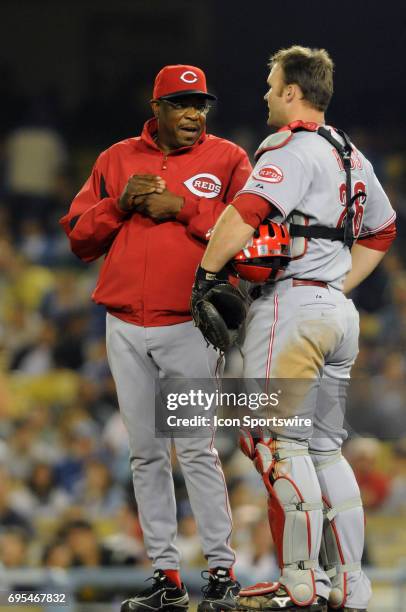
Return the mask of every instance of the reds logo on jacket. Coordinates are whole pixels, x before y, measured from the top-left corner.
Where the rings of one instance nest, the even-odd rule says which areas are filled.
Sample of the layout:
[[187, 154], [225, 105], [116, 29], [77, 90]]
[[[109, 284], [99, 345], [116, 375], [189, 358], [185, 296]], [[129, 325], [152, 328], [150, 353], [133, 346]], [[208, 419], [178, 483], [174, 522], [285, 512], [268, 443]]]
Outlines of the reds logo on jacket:
[[187, 188], [195, 195], [207, 198], [215, 198], [220, 194], [222, 186], [221, 180], [216, 176], [212, 174], [208, 173], [201, 173], [192, 177], [184, 182]]

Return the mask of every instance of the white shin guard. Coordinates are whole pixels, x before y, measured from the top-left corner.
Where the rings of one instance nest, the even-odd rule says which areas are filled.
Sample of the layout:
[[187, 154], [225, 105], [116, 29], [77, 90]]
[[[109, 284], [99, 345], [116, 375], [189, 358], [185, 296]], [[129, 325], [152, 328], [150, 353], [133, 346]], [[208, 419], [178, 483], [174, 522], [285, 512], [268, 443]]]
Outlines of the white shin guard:
[[288, 440], [256, 438], [255, 440], [249, 435], [241, 437], [241, 448], [254, 462], [257, 469], [261, 474], [269, 495], [268, 504], [268, 513], [270, 526], [275, 544], [281, 575], [278, 583], [284, 586], [292, 600], [298, 605], [304, 606], [312, 603], [316, 597], [315, 578], [314, 571], [318, 566], [318, 556], [322, 530], [322, 504], [320, 490], [312, 462], [309, 456], [307, 444]]
[[323, 498], [324, 506], [323, 536], [320, 551], [320, 561], [331, 581], [332, 587], [329, 598], [329, 603], [332, 608], [341, 608], [346, 605], [351, 607], [366, 609], [371, 594], [370, 583], [361, 570], [361, 560], [364, 543], [364, 518], [359, 489], [353, 471], [339, 449], [332, 451], [316, 451], [310, 450], [310, 455], [314, 463], [319, 480]]

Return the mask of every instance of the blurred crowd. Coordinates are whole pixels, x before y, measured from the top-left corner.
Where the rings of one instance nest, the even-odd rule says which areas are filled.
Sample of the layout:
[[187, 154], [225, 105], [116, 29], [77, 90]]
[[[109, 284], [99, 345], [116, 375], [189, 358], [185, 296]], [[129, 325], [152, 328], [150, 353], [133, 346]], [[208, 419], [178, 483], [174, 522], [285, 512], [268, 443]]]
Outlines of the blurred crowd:
[[[95, 141], [87, 149], [73, 146], [56, 126], [46, 105], [34, 101], [25, 108], [24, 118], [7, 131], [3, 126], [1, 137], [0, 240], [0, 565], [9, 568], [29, 566], [59, 567], [121, 565], [148, 566], [130, 480], [127, 437], [118, 410], [114, 384], [107, 364], [104, 340], [104, 309], [91, 303], [90, 296], [98, 275], [98, 263], [86, 267], [70, 253], [68, 242], [58, 223], [89, 171], [100, 149]], [[355, 382], [347, 419], [351, 437], [344, 452], [356, 471], [368, 516], [396, 518], [406, 514], [406, 399], [405, 387], [406, 325], [406, 181], [406, 153], [390, 154], [359, 130], [359, 144], [373, 162], [398, 214], [398, 240], [377, 271], [352, 296], [361, 311], [361, 334], [360, 353], [353, 373]], [[237, 550], [237, 571], [256, 569], [258, 581], [278, 575], [267, 521], [265, 501], [259, 476], [239, 450], [233, 437], [220, 437], [218, 442], [231, 496], [235, 524], [234, 545]], [[186, 566], [204, 567], [200, 544], [180, 470], [174, 457], [173, 461], [179, 517], [179, 544]], [[251, 151], [261, 136], [251, 133], [248, 126], [229, 136]], [[368, 562], [380, 563], [369, 539]], [[130, 125], [128, 135], [139, 133], [141, 125]]]

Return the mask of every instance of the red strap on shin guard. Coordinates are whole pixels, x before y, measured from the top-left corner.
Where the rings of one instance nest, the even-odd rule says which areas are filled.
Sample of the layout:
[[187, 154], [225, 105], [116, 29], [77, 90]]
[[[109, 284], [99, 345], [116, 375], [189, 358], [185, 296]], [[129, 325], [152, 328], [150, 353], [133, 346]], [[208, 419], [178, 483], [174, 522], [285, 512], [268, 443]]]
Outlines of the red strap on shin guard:
[[249, 459], [254, 460], [255, 454], [255, 444], [252, 435], [247, 431], [240, 430], [242, 431], [239, 438], [239, 444], [242, 451]]
[[255, 461], [256, 453], [256, 446], [258, 442], [263, 442], [263, 434], [261, 429], [259, 428], [254, 429], [240, 428], [240, 432], [239, 443], [242, 452], [252, 460]]
[[283, 539], [285, 523], [285, 513], [283, 507], [270, 482], [269, 474], [263, 474], [263, 480], [269, 494], [268, 501], [268, 519], [273, 539], [275, 545], [277, 558], [279, 567], [282, 569], [283, 565]]
[[[257, 470], [261, 475], [265, 486], [268, 492], [268, 518], [272, 535], [276, 549], [279, 568], [283, 568], [283, 537], [285, 521], [285, 515], [283, 507], [278, 498], [271, 482], [271, 476], [275, 462], [274, 458], [269, 466], [269, 458], [265, 459], [267, 464], [265, 467], [261, 454], [256, 446], [256, 442], [253, 438], [252, 434], [247, 430], [243, 430], [240, 439], [240, 446], [242, 450], [248, 457], [252, 459]], [[265, 443], [261, 438], [261, 444], [271, 448], [272, 441]]]

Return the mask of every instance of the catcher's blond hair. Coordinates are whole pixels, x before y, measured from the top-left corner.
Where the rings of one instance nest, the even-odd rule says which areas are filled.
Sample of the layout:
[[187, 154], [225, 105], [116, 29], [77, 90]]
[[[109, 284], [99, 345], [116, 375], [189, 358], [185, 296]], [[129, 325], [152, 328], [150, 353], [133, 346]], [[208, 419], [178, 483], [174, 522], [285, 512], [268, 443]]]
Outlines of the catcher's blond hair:
[[295, 45], [288, 48], [282, 49], [270, 57], [270, 69], [277, 63], [283, 70], [284, 80], [286, 85], [293, 84], [297, 84], [300, 88], [306, 101], [317, 110], [325, 112], [330, 102], [333, 92], [333, 73], [334, 65], [332, 60], [328, 53], [325, 49], [311, 48]]

